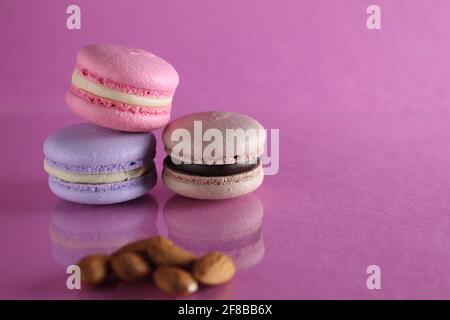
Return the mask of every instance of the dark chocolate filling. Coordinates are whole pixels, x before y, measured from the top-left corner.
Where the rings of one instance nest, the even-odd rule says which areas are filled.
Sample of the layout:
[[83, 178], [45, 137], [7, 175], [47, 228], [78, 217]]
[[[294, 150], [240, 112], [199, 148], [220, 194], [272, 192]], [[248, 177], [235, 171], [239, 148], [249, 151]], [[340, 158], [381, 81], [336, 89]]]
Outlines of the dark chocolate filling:
[[255, 168], [259, 166], [260, 162], [259, 157], [256, 163], [241, 163], [231, 164], [215, 165], [193, 164], [188, 164], [184, 163], [176, 164], [171, 160], [171, 156], [167, 156], [164, 160], [164, 165], [172, 169], [186, 173], [199, 176], [206, 176], [210, 177], [217, 176], [225, 176], [237, 174], [250, 171]]

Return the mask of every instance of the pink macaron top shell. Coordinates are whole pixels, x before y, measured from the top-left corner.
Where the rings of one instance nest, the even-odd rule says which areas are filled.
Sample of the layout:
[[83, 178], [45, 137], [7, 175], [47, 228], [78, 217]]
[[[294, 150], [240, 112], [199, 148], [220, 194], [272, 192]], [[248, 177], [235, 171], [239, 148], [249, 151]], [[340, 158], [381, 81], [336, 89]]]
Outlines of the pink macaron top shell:
[[[166, 152], [170, 155], [180, 160], [197, 164], [200, 160], [204, 164], [212, 164], [217, 163], [216, 157], [208, 157], [208, 153], [205, 150], [211, 142], [207, 141], [202, 141], [202, 152], [199, 154], [194, 152], [194, 144], [200, 137], [195, 137], [196, 133], [194, 129], [196, 121], [201, 121], [202, 137], [208, 129], [217, 129], [222, 133], [223, 139], [223, 164], [230, 164], [253, 160], [262, 155], [266, 138], [263, 126], [256, 120], [250, 117], [238, 113], [228, 112], [209, 111], [204, 112], [189, 114], [174, 120], [166, 126], [163, 132], [163, 140]], [[241, 129], [245, 132], [249, 129], [253, 129], [257, 132], [257, 136], [249, 136], [244, 150], [237, 148], [237, 139], [233, 142], [234, 150], [228, 154], [227, 149], [226, 135], [227, 129]], [[176, 134], [172, 136], [177, 129], [184, 129], [188, 131], [190, 135], [191, 154], [189, 156], [182, 154], [172, 154], [173, 149], [180, 143], [188, 142], [182, 139], [176, 140]]]
[[106, 86], [134, 94], [145, 95], [160, 95], [169, 96], [173, 94], [179, 82], [179, 77], [177, 72], [173, 66], [161, 58], [145, 50], [134, 48], [129, 48], [121, 45], [109, 44], [93, 44], [80, 49], [77, 55], [77, 64], [76, 68], [86, 77], [97, 81]]

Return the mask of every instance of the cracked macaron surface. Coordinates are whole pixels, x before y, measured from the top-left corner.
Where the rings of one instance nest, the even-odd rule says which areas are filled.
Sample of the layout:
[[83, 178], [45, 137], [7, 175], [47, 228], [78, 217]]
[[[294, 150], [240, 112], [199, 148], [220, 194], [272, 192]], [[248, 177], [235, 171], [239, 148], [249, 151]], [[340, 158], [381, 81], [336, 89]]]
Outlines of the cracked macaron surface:
[[44, 169], [49, 175], [49, 187], [59, 197], [74, 202], [92, 204], [105, 204], [122, 202], [136, 198], [148, 192], [156, 182], [156, 172], [154, 162], [156, 139], [152, 133], [132, 133], [116, 131], [89, 123], [85, 123], [64, 128], [48, 137], [44, 144]]
[[170, 119], [173, 97], [179, 81], [178, 73], [171, 64], [159, 57], [145, 50], [110, 44], [93, 44], [79, 50], [75, 68], [72, 74], [71, 85], [66, 95], [66, 102], [72, 111], [94, 123], [112, 129], [135, 132], [145, 132], [164, 126]]

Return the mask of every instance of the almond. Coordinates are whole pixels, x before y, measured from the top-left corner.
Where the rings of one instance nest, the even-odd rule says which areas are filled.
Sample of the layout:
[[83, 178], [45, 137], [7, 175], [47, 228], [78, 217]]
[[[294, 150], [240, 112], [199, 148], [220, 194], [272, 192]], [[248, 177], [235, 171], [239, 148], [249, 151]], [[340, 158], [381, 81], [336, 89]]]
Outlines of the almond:
[[131, 252], [124, 252], [126, 253], [119, 254], [112, 257], [111, 262], [111, 266], [113, 270], [119, 279], [126, 282], [131, 282], [145, 279], [149, 277], [151, 273], [151, 269], [150, 265], [140, 254]]
[[201, 284], [208, 285], [218, 285], [222, 284], [231, 280], [234, 275], [236, 270], [233, 261], [226, 255], [219, 252], [213, 252], [204, 256], [197, 261], [194, 265], [192, 271], [194, 276]]
[[168, 239], [159, 235], [158, 237], [151, 238], [148, 244], [147, 252], [150, 259], [153, 263], [159, 266], [162, 265], [169, 266], [186, 267], [190, 267], [196, 260], [195, 256], [189, 252], [179, 247], [174, 244]]
[[110, 263], [110, 259], [108, 255], [100, 254], [94, 254], [86, 257], [80, 260], [77, 264], [79, 266], [81, 273], [81, 279], [80, 279], [83, 284], [90, 285], [94, 286], [102, 284], [107, 280], [111, 272]]
[[112, 256], [114, 256], [127, 252], [137, 253], [143, 255], [147, 256], [147, 250], [149, 246], [149, 244], [152, 240], [154, 238], [147, 238], [141, 240], [130, 243], [122, 247], [113, 253]]
[[184, 295], [193, 293], [197, 291], [198, 287], [198, 283], [190, 273], [180, 268], [176, 267], [165, 266], [161, 266], [156, 269], [153, 276], [155, 284], [163, 291], [168, 294], [179, 294]]

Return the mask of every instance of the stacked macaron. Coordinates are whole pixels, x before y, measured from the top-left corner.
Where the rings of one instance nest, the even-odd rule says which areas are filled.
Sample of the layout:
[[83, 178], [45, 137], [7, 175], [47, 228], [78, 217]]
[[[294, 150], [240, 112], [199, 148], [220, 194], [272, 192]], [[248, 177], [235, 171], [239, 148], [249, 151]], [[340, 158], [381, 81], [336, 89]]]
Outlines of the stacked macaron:
[[[157, 176], [154, 162], [156, 142], [155, 136], [149, 131], [166, 126], [170, 120], [173, 97], [179, 81], [178, 73], [168, 62], [145, 50], [110, 44], [96, 44], [79, 49], [70, 87], [66, 95], [66, 103], [73, 112], [91, 122], [65, 128], [49, 136], [44, 144], [44, 169], [49, 175], [49, 187], [55, 195], [70, 201], [85, 204], [108, 204], [124, 202], [144, 195], [155, 185]], [[164, 161], [163, 181], [169, 189], [183, 196], [201, 199], [225, 199], [240, 196], [255, 190], [261, 185], [264, 176], [260, 157], [263, 153], [265, 138], [261, 124], [255, 120], [241, 114], [224, 112], [204, 112], [187, 115], [172, 122], [164, 129], [163, 136], [165, 149], [168, 155]], [[215, 140], [212, 147], [208, 144], [197, 146], [198, 138], [203, 142], [204, 136], [202, 129], [198, 132], [197, 123], [204, 129], [207, 141]], [[189, 138], [179, 144], [179, 131], [189, 134]], [[229, 130], [240, 135], [227, 142]], [[222, 140], [222, 146], [216, 144]]]
[[154, 162], [156, 139], [152, 133], [132, 133], [116, 131], [89, 123], [84, 123], [65, 128], [48, 137], [44, 144], [44, 169], [49, 175], [49, 186], [53, 193], [66, 200], [86, 204], [109, 204], [122, 202], [139, 197], [146, 193], [155, 185], [157, 176]]
[[44, 169], [49, 175], [49, 185], [52, 192], [63, 199], [84, 204], [108, 204], [124, 202], [141, 196], [149, 192], [156, 182], [157, 176], [154, 162], [156, 143], [155, 137], [150, 131], [164, 126], [169, 122], [172, 105], [172, 99], [179, 80], [178, 74], [172, 65], [151, 53], [144, 50], [109, 44], [95, 44], [79, 49], [70, 87], [66, 96], [66, 102], [72, 111], [91, 122], [67, 127], [49, 136], [44, 144]]
[[83, 48], [78, 52], [75, 69], [73, 73], [71, 86], [66, 96], [67, 105], [77, 114], [98, 125], [113, 129], [134, 132], [143, 132], [162, 127], [169, 122], [173, 95], [179, 81], [178, 73], [169, 63], [147, 51], [118, 45], [104, 44], [100, 45], [91, 45]]

